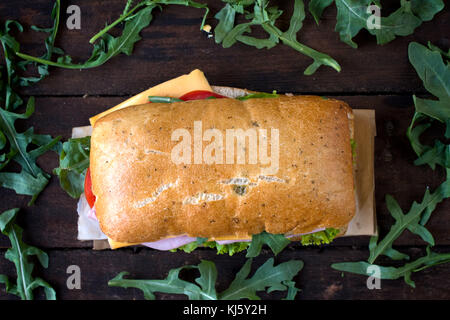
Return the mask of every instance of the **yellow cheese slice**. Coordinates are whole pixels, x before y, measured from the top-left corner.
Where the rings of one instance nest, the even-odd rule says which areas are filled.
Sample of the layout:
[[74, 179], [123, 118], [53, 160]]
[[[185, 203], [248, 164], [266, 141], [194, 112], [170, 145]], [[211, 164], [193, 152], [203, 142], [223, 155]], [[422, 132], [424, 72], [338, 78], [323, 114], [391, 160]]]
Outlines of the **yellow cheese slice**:
[[197, 69], [186, 75], [183, 75], [165, 82], [146, 90], [111, 108], [95, 116], [90, 118], [91, 125], [94, 126], [95, 122], [102, 117], [114, 111], [134, 105], [144, 104], [148, 102], [148, 96], [166, 96], [176, 98], [178, 98], [187, 93], [197, 90], [213, 91], [202, 71]]
[[107, 238], [108, 240], [109, 246], [110, 244], [111, 249], [115, 249], [123, 247], [131, 246], [141, 244], [139, 243], [132, 243], [118, 242], [113, 240], [109, 238]]

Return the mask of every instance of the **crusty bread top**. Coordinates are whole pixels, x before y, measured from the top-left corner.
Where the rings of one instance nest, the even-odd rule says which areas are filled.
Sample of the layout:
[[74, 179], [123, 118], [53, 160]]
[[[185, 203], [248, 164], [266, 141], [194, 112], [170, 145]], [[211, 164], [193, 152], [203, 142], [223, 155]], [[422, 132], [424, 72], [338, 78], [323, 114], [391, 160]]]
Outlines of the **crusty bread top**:
[[[347, 104], [341, 101], [312, 96], [277, 97], [242, 101], [231, 99], [215, 99], [163, 104], [154, 103], [130, 107], [112, 113], [96, 121], [91, 140], [91, 173], [94, 193], [97, 198], [95, 207], [102, 231], [110, 238], [116, 241], [132, 243], [150, 242], [173, 236], [186, 235], [213, 239], [227, 237], [247, 238], [264, 230], [270, 233], [299, 234], [325, 227], [345, 228], [355, 213], [355, 206], [349, 124], [352, 120], [352, 111]], [[203, 130], [215, 128], [223, 132], [227, 129], [238, 128], [245, 130], [250, 128], [265, 129], [275, 128], [279, 130], [279, 171], [272, 176], [261, 175], [261, 169], [267, 166], [259, 164], [194, 164], [175, 164], [171, 159], [171, 151], [179, 142], [170, 140], [173, 131], [180, 128], [187, 129], [193, 135], [194, 121], [202, 120]], [[235, 187], [245, 179], [250, 183], [244, 187]], [[203, 149], [211, 142], [203, 142]]]

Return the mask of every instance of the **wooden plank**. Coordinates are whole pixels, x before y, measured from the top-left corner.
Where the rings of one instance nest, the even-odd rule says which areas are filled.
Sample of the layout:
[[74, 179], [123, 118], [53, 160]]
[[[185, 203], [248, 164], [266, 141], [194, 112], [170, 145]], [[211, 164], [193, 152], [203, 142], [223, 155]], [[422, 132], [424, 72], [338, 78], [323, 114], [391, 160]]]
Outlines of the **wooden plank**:
[[[84, 71], [51, 69], [51, 76], [39, 85], [27, 89], [26, 93], [36, 95], [126, 95], [141, 91], [165, 79], [169, 79], [197, 68], [202, 69], [212, 83], [219, 85], [230, 85], [264, 91], [316, 93], [407, 93], [424, 91], [421, 83], [407, 59], [407, 46], [410, 41], [425, 43], [429, 41], [447, 46], [450, 33], [447, 23], [450, 18], [449, 6], [431, 22], [425, 23], [411, 36], [400, 38], [384, 46], [376, 46], [376, 39], [364, 32], [355, 39], [361, 46], [356, 50], [341, 42], [334, 30], [336, 12], [334, 8], [327, 10], [320, 26], [316, 26], [309, 13], [298, 38], [305, 44], [330, 54], [341, 64], [343, 71], [338, 73], [329, 68], [322, 68], [314, 75], [309, 77], [302, 74], [304, 69], [311, 63], [310, 59], [285, 46], [281, 45], [269, 50], [259, 50], [240, 44], [228, 49], [222, 48], [200, 31], [199, 27], [203, 11], [191, 8], [169, 6], [161, 13], [155, 12], [152, 25], [141, 33], [144, 40], [138, 43], [132, 57], [118, 56], [101, 67]], [[67, 30], [65, 23], [67, 16], [64, 12], [68, 3], [63, 3], [61, 31], [56, 44], [61, 47], [77, 61], [83, 61], [89, 57], [91, 50], [88, 39], [104, 27], [105, 22], [114, 20], [123, 10], [124, 0], [110, 0], [106, 8], [102, 2], [83, 0], [75, 3], [80, 6], [82, 14], [81, 30]], [[23, 5], [19, 6], [12, 0], [5, 0], [0, 3], [0, 11], [4, 18], [20, 19], [27, 28], [31, 25], [49, 26], [51, 2], [42, 0], [36, 1], [22, 1]], [[42, 44], [43, 35], [32, 32], [28, 29], [20, 38], [23, 42], [21, 51], [40, 56], [45, 48]], [[280, 18], [279, 26], [287, 27], [292, 9], [286, 4], [281, 4], [287, 13]], [[216, 24], [213, 14], [223, 5], [220, 1], [209, 1], [213, 10], [207, 23]]]
[[[244, 255], [240, 254], [230, 257], [225, 255], [217, 256], [212, 250], [202, 249], [189, 254], [183, 253], [159, 252], [148, 249], [107, 251], [97, 252], [81, 249], [70, 250], [49, 250], [50, 264], [47, 270], [37, 269], [37, 274], [53, 285], [57, 292], [58, 299], [144, 299], [140, 290], [108, 287], [107, 282], [122, 271], [130, 271], [130, 278], [141, 279], [163, 279], [170, 269], [190, 264], [198, 264], [201, 259], [214, 261], [218, 269], [218, 277], [217, 288], [219, 292], [227, 288], [245, 261]], [[329, 248], [323, 250], [315, 248], [292, 250], [285, 250], [274, 259], [276, 264], [294, 259], [304, 260], [305, 267], [294, 280], [302, 290], [296, 298], [305, 300], [315, 299], [450, 299], [450, 279], [448, 275], [450, 264], [443, 264], [412, 275], [412, 279], [416, 282], [416, 290], [410, 287], [401, 280], [381, 280], [381, 290], [369, 290], [366, 285], [367, 277], [349, 274], [342, 276], [340, 272], [333, 270], [330, 265], [337, 262], [366, 260], [368, 255], [367, 250], [353, 250], [349, 248]], [[69, 290], [66, 285], [68, 275], [66, 272], [69, 265], [78, 265], [81, 271], [81, 290]], [[254, 259], [253, 271], [273, 255], [265, 249], [260, 256]], [[13, 264], [9, 263], [0, 263], [0, 272], [14, 277]], [[424, 248], [409, 248], [406, 252], [416, 259], [424, 254]], [[195, 271], [182, 273], [184, 279], [192, 281], [199, 275]], [[185, 297], [157, 293], [157, 299], [180, 299]], [[282, 299], [284, 294], [276, 292], [270, 295], [263, 294], [262, 298]], [[0, 299], [9, 299], [13, 297], [4, 293], [3, 286], [0, 286]], [[439, 249], [448, 252], [449, 247]], [[43, 297], [41, 292], [38, 297]]]
[[[376, 200], [378, 220], [381, 234], [387, 232], [393, 221], [385, 205], [384, 199], [386, 194], [392, 194], [398, 201], [406, 212], [414, 200], [420, 201], [428, 185], [433, 190], [444, 178], [443, 172], [439, 170], [433, 171], [426, 167], [417, 167], [413, 165], [415, 156], [406, 137], [405, 132], [413, 113], [411, 97], [407, 96], [337, 96], [336, 98], [346, 101], [354, 108], [376, 108], [377, 129], [375, 166]], [[16, 195], [12, 191], [1, 189], [2, 199], [0, 203], [0, 212], [13, 207], [23, 207], [19, 222], [27, 230], [26, 237], [36, 246], [47, 248], [91, 247], [91, 242], [81, 242], [76, 240], [77, 228], [76, 200], [69, 197], [59, 186], [58, 180], [54, 177], [38, 199], [36, 205], [28, 208], [25, 204], [30, 200], [26, 197]], [[117, 97], [99, 97], [77, 98], [54, 97], [52, 98], [38, 98], [36, 102], [36, 112], [29, 121], [21, 124], [23, 130], [30, 124], [34, 125], [38, 133], [47, 133], [54, 136], [61, 135], [66, 139], [70, 136], [72, 127], [88, 125], [88, 118], [125, 99]], [[450, 245], [449, 225], [450, 203], [446, 201], [438, 206], [427, 226], [434, 235], [438, 244]], [[55, 153], [49, 153], [38, 160], [47, 172], [51, 172], [59, 163]], [[337, 239], [334, 245], [343, 246], [352, 245], [367, 246], [367, 237]], [[406, 233], [398, 241], [398, 245], [423, 245], [422, 241], [416, 236]], [[8, 246], [6, 239], [1, 239], [0, 245]]]

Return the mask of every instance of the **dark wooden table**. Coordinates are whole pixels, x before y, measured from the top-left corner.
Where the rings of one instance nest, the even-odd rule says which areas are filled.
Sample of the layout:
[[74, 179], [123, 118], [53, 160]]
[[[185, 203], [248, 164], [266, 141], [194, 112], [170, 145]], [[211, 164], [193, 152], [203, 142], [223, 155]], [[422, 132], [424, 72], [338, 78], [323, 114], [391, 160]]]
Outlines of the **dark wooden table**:
[[[171, 6], [160, 13], [156, 11], [151, 26], [142, 32], [143, 40], [138, 43], [132, 56], [118, 56], [99, 68], [81, 71], [51, 68], [49, 78], [22, 93], [36, 97], [36, 111], [30, 120], [20, 123], [19, 128], [24, 129], [31, 125], [40, 133], [70, 137], [72, 127], [88, 125], [88, 118], [149, 87], [197, 68], [204, 71], [210, 83], [258, 90], [326, 95], [345, 100], [354, 108], [376, 109], [377, 132], [375, 156], [377, 216], [381, 234], [385, 234], [393, 220], [385, 207], [385, 194], [392, 194], [406, 211], [414, 200], [421, 200], [427, 186], [434, 188], [444, 180], [443, 172], [413, 165], [415, 156], [404, 133], [413, 114], [412, 94], [425, 95], [425, 90], [407, 58], [408, 42], [415, 41], [425, 44], [429, 40], [442, 46], [449, 46], [450, 30], [450, 11], [447, 6], [432, 22], [424, 23], [413, 36], [399, 38], [385, 46], [377, 46], [374, 38], [363, 32], [355, 38], [360, 47], [356, 50], [339, 41], [338, 34], [334, 32], [335, 9], [326, 10], [321, 26], [317, 27], [309, 14], [300, 35], [301, 41], [332, 56], [339, 61], [343, 69], [341, 73], [323, 67], [313, 76], [303, 76], [303, 70], [312, 61], [287, 47], [279, 46], [270, 50], [257, 50], [239, 44], [229, 49], [220, 47], [198, 30], [202, 12], [195, 9]], [[25, 230], [25, 241], [46, 250], [50, 257], [50, 268], [36, 271], [55, 287], [59, 299], [140, 299], [144, 297], [138, 290], [107, 287], [107, 281], [123, 270], [129, 271], [134, 278], [163, 278], [171, 268], [187, 264], [197, 264], [201, 258], [216, 261], [219, 271], [219, 288], [225, 288], [245, 261], [244, 253], [232, 257], [216, 255], [211, 249], [200, 249], [190, 254], [161, 252], [145, 248], [126, 248], [113, 251], [93, 251], [91, 242], [77, 242], [77, 223], [76, 202], [61, 189], [55, 176], [32, 208], [26, 206], [29, 198], [5, 189], [0, 190], [0, 211], [21, 206], [19, 223]], [[340, 238], [330, 246], [305, 248], [293, 244], [275, 258], [279, 262], [301, 258], [305, 263], [304, 269], [296, 279], [301, 290], [298, 299], [450, 299], [450, 264], [441, 265], [413, 275], [417, 288], [413, 289], [400, 280], [382, 282], [382, 290], [367, 290], [365, 277], [348, 274], [343, 276], [329, 267], [334, 262], [366, 260], [368, 256], [368, 237]], [[81, 30], [68, 30], [65, 26], [65, 8], [74, 1], [63, 1], [61, 30], [56, 44], [81, 62], [90, 55], [89, 38], [121, 13], [125, 0], [100, 1], [78, 0], [82, 15]], [[40, 56], [43, 52], [43, 35], [28, 30], [30, 25], [49, 26], [52, 1], [41, 0], [27, 1], [3, 0], [0, 4], [1, 19], [19, 19], [28, 31], [19, 36], [24, 52]], [[450, 252], [450, 202], [446, 201], [438, 206], [427, 226], [436, 238], [436, 252]], [[413, 257], [424, 255], [425, 243], [407, 231], [395, 244]], [[69, 290], [66, 286], [68, 265], [77, 265], [81, 267], [82, 290]], [[48, 172], [58, 165], [57, 155], [49, 153], [39, 159], [39, 164]], [[15, 275], [13, 264], [2, 258], [6, 249], [0, 249], [0, 274]], [[254, 261], [259, 265], [273, 254], [267, 250]], [[0, 299], [13, 299], [0, 286]], [[9, 247], [8, 238], [1, 236], [0, 247]], [[221, 2], [211, 1], [213, 15]], [[282, 24], [288, 25], [288, 17], [282, 16]], [[215, 20], [211, 18], [207, 21], [214, 25]], [[163, 299], [174, 296], [158, 295]], [[380, 263], [389, 261], [380, 258]]]

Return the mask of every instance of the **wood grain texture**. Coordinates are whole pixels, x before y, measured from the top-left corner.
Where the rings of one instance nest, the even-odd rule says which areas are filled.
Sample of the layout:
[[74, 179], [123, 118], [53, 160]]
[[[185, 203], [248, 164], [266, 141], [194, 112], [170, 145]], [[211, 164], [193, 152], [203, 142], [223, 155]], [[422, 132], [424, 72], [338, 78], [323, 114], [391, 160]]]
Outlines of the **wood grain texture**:
[[[341, 64], [343, 70], [340, 74], [330, 68], [322, 67], [312, 76], [304, 76], [303, 71], [313, 61], [288, 47], [281, 45], [269, 50], [257, 50], [239, 43], [225, 50], [199, 30], [203, 10], [170, 5], [161, 12], [156, 11], [151, 25], [142, 32], [142, 40], [136, 46], [132, 58], [122, 55], [111, 60], [99, 68], [79, 71], [69, 70], [52, 70], [52, 76], [37, 86], [27, 89], [27, 93], [38, 95], [84, 95], [125, 95], [142, 91], [153, 85], [198, 68], [204, 71], [211, 83], [264, 91], [315, 93], [374, 93], [400, 93], [423, 92], [423, 88], [407, 58], [407, 47], [410, 40], [425, 43], [429, 40], [437, 44], [449, 46], [450, 31], [447, 25], [450, 15], [448, 7], [431, 22], [423, 23], [413, 36], [401, 37], [384, 46], [377, 46], [375, 38], [363, 31], [355, 39], [360, 48], [356, 50], [339, 41], [339, 36], [334, 30], [336, 13], [334, 8], [327, 9], [319, 27], [308, 13], [298, 40], [315, 49], [330, 54]], [[56, 45], [61, 47], [77, 61], [84, 61], [89, 57], [92, 47], [88, 42], [90, 38], [104, 27], [105, 22], [115, 20], [122, 11], [125, 0], [110, 0], [107, 7], [100, 1], [80, 0], [75, 3], [81, 8], [81, 30], [67, 30], [65, 23], [66, 14], [62, 15], [61, 31]], [[20, 7], [15, 0], [5, 0], [0, 3], [0, 11], [5, 19], [19, 17], [26, 27], [32, 25], [49, 26], [48, 14], [51, 8], [51, 2], [23, 0]], [[43, 35], [28, 29], [20, 38], [24, 40], [21, 51], [39, 56], [45, 51], [42, 42]], [[287, 1], [279, 3], [287, 11], [279, 20], [280, 28], [287, 28], [292, 10]], [[215, 25], [214, 14], [221, 5], [220, 1], [208, 1], [212, 9], [208, 23]]]
[[[424, 23], [413, 36], [399, 38], [384, 46], [377, 46], [374, 38], [363, 32], [355, 38], [360, 47], [356, 50], [341, 42], [334, 30], [336, 9], [326, 10], [320, 26], [316, 26], [309, 14], [298, 40], [312, 47], [332, 55], [343, 67], [341, 74], [323, 66], [314, 76], [304, 76], [303, 71], [311, 60], [287, 47], [279, 46], [270, 50], [257, 50], [239, 44], [229, 49], [223, 49], [198, 30], [203, 10], [174, 6], [155, 13], [151, 26], [142, 32], [143, 40], [138, 43], [132, 56], [118, 56], [99, 68], [79, 71], [50, 68], [51, 77], [22, 93], [36, 96], [36, 111], [30, 120], [18, 122], [19, 132], [33, 125], [37, 132], [70, 138], [71, 127], [88, 125], [88, 118], [151, 86], [197, 68], [203, 69], [211, 84], [246, 88], [256, 90], [328, 95], [345, 101], [354, 108], [376, 109], [377, 131], [375, 157], [376, 204], [380, 233], [385, 235], [393, 221], [383, 201], [386, 194], [394, 195], [405, 212], [414, 200], [421, 200], [426, 187], [433, 189], [444, 180], [444, 172], [412, 165], [415, 157], [405, 133], [413, 113], [412, 93], [424, 94], [425, 90], [407, 58], [407, 46], [410, 41], [425, 43], [429, 40], [444, 47], [449, 47], [450, 30], [448, 26], [450, 11], [448, 7], [431, 22]], [[36, 271], [56, 287], [59, 299], [139, 299], [143, 296], [139, 290], [107, 287], [107, 281], [124, 269], [137, 278], [164, 278], [170, 269], [185, 264], [196, 264], [202, 259], [215, 260], [219, 269], [219, 289], [225, 289], [245, 260], [242, 254], [232, 257], [215, 255], [214, 250], [202, 249], [191, 254], [162, 252], [141, 248], [96, 252], [91, 250], [92, 243], [76, 241], [77, 227], [76, 200], [70, 198], [59, 186], [54, 176], [33, 207], [27, 207], [28, 197], [16, 195], [12, 190], [0, 189], [0, 212], [13, 207], [22, 207], [18, 222], [25, 230], [25, 241], [48, 251], [50, 256], [50, 268]], [[367, 290], [365, 277], [347, 274], [342, 278], [340, 272], [330, 269], [332, 262], [365, 260], [368, 256], [368, 237], [340, 238], [326, 248], [303, 248], [293, 243], [275, 259], [280, 262], [295, 258], [305, 260], [305, 267], [296, 281], [302, 290], [299, 299], [450, 299], [450, 265], [441, 265], [412, 276], [418, 286], [414, 291], [401, 280], [382, 282], [382, 290]], [[65, 29], [66, 14], [62, 14], [61, 31], [56, 44], [79, 61], [85, 60], [90, 54], [89, 38], [118, 16], [124, 7], [124, 0], [110, 0], [107, 7], [103, 1], [63, 1], [63, 13], [69, 4], [78, 4], [82, 12], [82, 30]], [[0, 4], [1, 20], [16, 19], [22, 21], [27, 31], [19, 36], [23, 52], [38, 55], [43, 53], [43, 34], [29, 31], [30, 24], [49, 27], [52, 2], [41, 0], [3, 0]], [[438, 251], [450, 252], [450, 203], [446, 201], [437, 207], [427, 226], [435, 237]], [[406, 231], [396, 242], [397, 247], [416, 258], [424, 253], [424, 243], [417, 237]], [[72, 264], [80, 265], [82, 272], [82, 290], [67, 290], [66, 285], [66, 268]], [[37, 161], [48, 173], [58, 165], [57, 154], [48, 153]], [[0, 274], [14, 275], [13, 265], [3, 258], [4, 249], [0, 249]], [[280, 27], [286, 29], [292, 9], [286, 0], [279, 4], [288, 11], [280, 19]], [[208, 1], [213, 11], [207, 22], [214, 25], [216, 21], [212, 18], [222, 2]], [[266, 250], [254, 263], [258, 265], [273, 255]], [[0, 285], [0, 299], [14, 299]], [[9, 246], [8, 240], [1, 235], [0, 248]], [[175, 296], [159, 295], [158, 298], [169, 299]]]
[[[82, 249], [64, 250], [49, 250], [50, 264], [47, 270], [38, 269], [36, 274], [44, 278], [54, 285], [58, 299], [85, 299], [89, 300], [110, 299], [144, 299], [141, 290], [108, 287], [107, 282], [122, 271], [130, 272], [129, 278], [138, 279], [161, 279], [166, 277], [170, 269], [186, 265], [198, 264], [202, 260], [215, 261], [218, 270], [217, 291], [222, 291], [229, 286], [235, 275], [246, 261], [243, 253], [230, 257], [226, 255], [216, 256], [214, 252], [206, 249], [200, 249], [190, 254], [182, 253], [159, 252], [145, 248], [134, 250], [129, 248], [112, 252], [110, 251], [98, 252]], [[288, 249], [279, 254], [275, 259], [275, 264], [294, 259], [301, 260], [306, 264], [303, 269], [294, 279], [301, 290], [296, 299], [318, 299], [441, 299], [446, 300], [450, 299], [450, 292], [448, 281], [449, 263], [412, 275], [412, 280], [416, 282], [416, 290], [404, 283], [403, 279], [381, 281], [381, 290], [369, 290], [366, 285], [367, 277], [349, 274], [342, 276], [340, 272], [329, 267], [334, 262], [365, 260], [368, 254], [366, 250], [330, 247], [325, 249], [314, 248]], [[69, 275], [66, 269], [71, 265], [78, 265], [81, 271], [81, 290], [69, 290], [65, 284]], [[254, 259], [252, 266], [253, 271], [274, 255], [267, 250], [263, 250], [262, 254]], [[425, 250], [421, 248], [411, 248], [404, 251], [416, 258], [422, 256]], [[187, 299], [183, 295], [157, 294], [157, 299]], [[183, 279], [193, 281], [198, 275], [195, 271], [180, 273]], [[10, 265], [0, 264], [0, 272], [13, 276], [14, 272]], [[262, 298], [281, 299], [285, 293], [276, 292], [270, 295], [260, 294]], [[12, 298], [5, 295], [3, 290], [0, 290], [0, 300]], [[37, 297], [43, 298], [42, 291]], [[448, 253], [449, 247], [444, 248]], [[387, 262], [381, 258], [381, 262]]]

